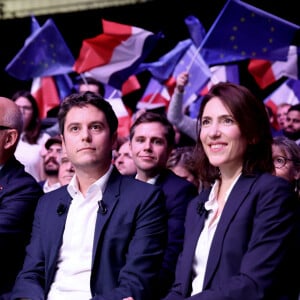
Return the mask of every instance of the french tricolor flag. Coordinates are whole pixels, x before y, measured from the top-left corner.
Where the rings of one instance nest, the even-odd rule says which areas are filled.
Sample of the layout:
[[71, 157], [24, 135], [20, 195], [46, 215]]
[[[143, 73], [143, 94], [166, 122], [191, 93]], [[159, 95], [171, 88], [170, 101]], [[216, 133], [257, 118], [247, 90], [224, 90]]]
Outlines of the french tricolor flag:
[[299, 103], [300, 99], [300, 80], [288, 79], [283, 83], [264, 100], [264, 103], [270, 107], [271, 107], [274, 112], [278, 111], [277, 110], [277, 106], [283, 102], [288, 103], [292, 105]]
[[298, 59], [299, 51], [298, 47], [294, 45], [290, 45], [288, 55], [286, 61], [274, 61], [274, 62], [266, 60], [258, 59], [251, 59], [248, 65], [248, 70], [255, 80], [261, 89], [263, 89], [267, 87], [275, 82], [285, 76], [286, 77], [294, 79], [299, 79], [299, 63]]
[[124, 104], [122, 99], [121, 98], [121, 94], [117, 94], [112, 97], [112, 98], [106, 100], [111, 104], [111, 105], [118, 119], [118, 127], [117, 131], [119, 137], [128, 137], [131, 125], [131, 115], [128, 110]]
[[220, 82], [230, 82], [234, 83], [239, 84], [240, 80], [239, 79], [239, 68], [237, 64], [234, 64], [230, 65], [218, 65], [210, 67], [211, 74], [211, 78], [210, 79], [203, 89], [200, 91], [200, 95], [202, 96], [206, 95], [212, 86]]
[[35, 98], [37, 102], [39, 108], [40, 118], [44, 118], [47, 117], [47, 112], [51, 109], [57, 107], [64, 98], [72, 92], [73, 83], [70, 77], [66, 74], [59, 75], [46, 77], [37, 77], [32, 80], [31, 89], [31, 93]]
[[129, 76], [133, 75], [139, 64], [145, 60], [145, 59], [156, 45], [158, 41], [162, 36], [161, 34], [154, 34], [151, 32], [137, 27], [126, 25], [104, 20], [102, 20], [103, 33], [95, 37], [83, 40], [79, 55], [73, 66], [73, 70], [79, 74], [88, 71], [89, 75], [103, 83], [111, 85], [117, 89], [121, 89], [123, 83], [127, 80]]
[[164, 108], [165, 112], [167, 110], [171, 96], [170, 92], [166, 86], [162, 84], [157, 80], [153, 77], [151, 78], [150, 78], [149, 82], [145, 90], [143, 95], [137, 104], [137, 108], [139, 109], [146, 110], [153, 110], [159, 108]]
[[58, 92], [56, 87], [55, 82], [53, 77], [38, 77], [33, 79], [31, 87], [31, 93], [35, 98], [37, 102], [39, 109], [40, 114], [40, 118], [44, 118], [47, 116], [47, 112], [51, 109], [59, 105], [60, 104], [60, 100]]

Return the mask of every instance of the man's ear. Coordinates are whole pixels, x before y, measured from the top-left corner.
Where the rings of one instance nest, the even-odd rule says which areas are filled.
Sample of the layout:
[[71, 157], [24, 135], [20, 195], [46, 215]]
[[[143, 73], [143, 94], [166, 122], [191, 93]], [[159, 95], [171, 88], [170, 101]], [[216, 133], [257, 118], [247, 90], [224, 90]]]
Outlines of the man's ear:
[[18, 137], [18, 133], [16, 129], [8, 129], [6, 135], [5, 134], [5, 139], [4, 148], [7, 149], [11, 148], [11, 147], [15, 146], [16, 142], [17, 144]]

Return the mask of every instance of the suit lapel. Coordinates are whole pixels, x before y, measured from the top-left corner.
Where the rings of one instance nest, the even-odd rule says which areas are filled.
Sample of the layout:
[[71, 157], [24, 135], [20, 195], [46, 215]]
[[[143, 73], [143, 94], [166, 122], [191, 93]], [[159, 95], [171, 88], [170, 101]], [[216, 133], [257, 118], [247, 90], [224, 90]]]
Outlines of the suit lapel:
[[229, 196], [225, 205], [214, 235], [212, 242], [208, 259], [206, 272], [204, 282], [203, 288], [206, 288], [212, 277], [219, 262], [222, 251], [222, 246], [224, 237], [227, 230], [230, 225], [232, 219], [243, 202], [248, 194], [252, 186], [258, 178], [257, 176], [249, 177], [241, 176], [233, 188]]
[[111, 174], [106, 187], [102, 200], [107, 210], [106, 213], [102, 213], [100, 209], [98, 210], [97, 215], [95, 232], [94, 236], [93, 251], [93, 256], [92, 260], [94, 263], [94, 260], [97, 248], [103, 229], [104, 226], [109, 219], [113, 211], [115, 206], [119, 200], [121, 179], [122, 177], [116, 169], [114, 168]]

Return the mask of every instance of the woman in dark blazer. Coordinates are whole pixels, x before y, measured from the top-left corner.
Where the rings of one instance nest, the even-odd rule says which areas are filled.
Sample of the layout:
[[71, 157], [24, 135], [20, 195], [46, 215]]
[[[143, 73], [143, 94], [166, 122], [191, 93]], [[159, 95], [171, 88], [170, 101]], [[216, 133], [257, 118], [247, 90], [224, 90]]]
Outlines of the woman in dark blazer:
[[185, 237], [183, 249], [177, 264], [175, 284], [164, 300], [179, 300], [189, 298], [197, 300], [264, 300], [295, 299], [299, 285], [296, 281], [299, 277], [293, 272], [300, 269], [295, 255], [296, 247], [299, 243], [297, 227], [299, 222], [297, 202], [289, 183], [281, 178], [271, 175], [274, 169], [272, 159], [272, 138], [268, 120], [264, 106], [249, 90], [244, 87], [230, 83], [219, 83], [213, 87], [203, 100], [199, 115], [198, 167], [202, 181], [211, 185], [189, 204], [185, 226]]

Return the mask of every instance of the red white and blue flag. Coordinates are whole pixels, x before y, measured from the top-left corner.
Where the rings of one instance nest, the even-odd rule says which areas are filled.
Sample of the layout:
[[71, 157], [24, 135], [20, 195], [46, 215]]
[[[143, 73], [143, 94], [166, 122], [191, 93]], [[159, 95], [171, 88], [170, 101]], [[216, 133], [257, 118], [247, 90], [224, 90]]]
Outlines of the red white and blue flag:
[[204, 96], [214, 84], [216, 84], [220, 82], [230, 82], [234, 83], [239, 84], [240, 80], [239, 79], [239, 68], [237, 64], [233, 64], [231, 65], [218, 65], [211, 67], [210, 68], [211, 73], [211, 77], [209, 81], [201, 91], [200, 92], [200, 96]]
[[126, 25], [104, 20], [102, 20], [103, 33], [95, 37], [83, 40], [82, 46], [80, 50], [79, 56], [75, 62], [73, 70], [80, 74], [80, 73], [87, 72], [89, 76], [94, 78], [105, 84], [109, 84], [117, 89], [121, 89], [123, 83], [127, 80], [129, 76], [133, 75], [140, 63], [144, 61], [156, 45], [158, 41], [162, 36], [161, 34], [155, 34], [149, 31], [137, 27]]
[[171, 97], [170, 91], [168, 89], [165, 85], [161, 83], [153, 77], [151, 78], [150, 78], [149, 82], [143, 94], [143, 95], [136, 105], [138, 109], [149, 110], [153, 110], [159, 108], [164, 108], [165, 112], [166, 111]]
[[37, 102], [39, 108], [40, 118], [44, 118], [47, 117], [47, 112], [51, 109], [58, 106], [65, 97], [71, 93], [73, 85], [72, 81], [67, 74], [62, 74], [64, 75], [60, 75], [45, 77], [37, 77], [32, 80], [31, 89], [31, 93], [35, 98]]
[[299, 79], [299, 72], [300, 68], [298, 58], [300, 51], [298, 47], [294, 45], [290, 45], [287, 60], [288, 61], [273, 61], [254, 59], [250, 60], [248, 66], [248, 70], [255, 80], [261, 89], [264, 89], [283, 77], [286, 77], [295, 79]]
[[267, 105], [275, 112], [277, 111], [277, 106], [282, 103], [288, 103], [292, 105], [296, 104], [300, 102], [300, 80], [290, 79], [288, 79], [283, 83], [274, 91], [267, 97], [265, 98], [264, 103]]

